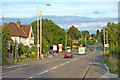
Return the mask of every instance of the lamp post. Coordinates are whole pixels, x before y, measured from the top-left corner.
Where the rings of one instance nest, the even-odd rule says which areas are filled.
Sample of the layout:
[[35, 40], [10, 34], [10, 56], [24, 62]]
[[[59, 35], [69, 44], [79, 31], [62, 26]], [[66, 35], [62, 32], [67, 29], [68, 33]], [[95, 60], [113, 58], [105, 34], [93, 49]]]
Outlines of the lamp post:
[[[37, 6], [37, 38], [38, 50], [38, 59], [39, 57], [39, 52], [40, 54], [40, 58], [42, 58], [42, 11], [40, 11], [40, 31], [39, 30], [39, 15], [38, 17], [39, 13], [39, 6]], [[46, 4], [46, 6], [51, 6], [51, 4]], [[39, 35], [40, 37], [40, 41], [39, 40]], [[39, 34], [39, 33], [40, 32], [40, 36]], [[39, 45], [39, 41], [40, 43]], [[40, 48], [41, 49], [39, 49], [39, 48]], [[40, 50], [40, 53], [39, 51]]]

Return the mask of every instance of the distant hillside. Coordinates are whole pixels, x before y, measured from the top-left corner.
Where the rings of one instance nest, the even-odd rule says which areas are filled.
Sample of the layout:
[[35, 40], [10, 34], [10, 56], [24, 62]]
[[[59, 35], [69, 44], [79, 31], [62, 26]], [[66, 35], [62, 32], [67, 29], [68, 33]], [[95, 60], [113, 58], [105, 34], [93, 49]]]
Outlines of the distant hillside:
[[[117, 18], [111, 18], [107, 17], [101, 18], [91, 18], [87, 17], [73, 16], [57, 16], [51, 15], [47, 15], [42, 17], [45, 19], [45, 18], [53, 20], [56, 24], [70, 24], [79, 23], [92, 22], [117, 22], [118, 21]], [[3, 19], [3, 24], [5, 22], [9, 23], [10, 22], [15, 22], [16, 23], [18, 19], [23, 23], [21, 24], [29, 24], [37, 20], [37, 19], [36, 15], [35, 17], [23, 18], [15, 18], [3, 17], [2, 21]]]

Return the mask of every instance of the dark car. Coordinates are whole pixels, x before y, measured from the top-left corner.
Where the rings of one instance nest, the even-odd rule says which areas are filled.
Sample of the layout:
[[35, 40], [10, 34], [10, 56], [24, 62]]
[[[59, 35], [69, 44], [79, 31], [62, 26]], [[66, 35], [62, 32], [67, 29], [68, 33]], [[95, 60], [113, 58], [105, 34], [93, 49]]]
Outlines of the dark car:
[[72, 58], [73, 56], [71, 52], [67, 52], [64, 54], [64, 58]]

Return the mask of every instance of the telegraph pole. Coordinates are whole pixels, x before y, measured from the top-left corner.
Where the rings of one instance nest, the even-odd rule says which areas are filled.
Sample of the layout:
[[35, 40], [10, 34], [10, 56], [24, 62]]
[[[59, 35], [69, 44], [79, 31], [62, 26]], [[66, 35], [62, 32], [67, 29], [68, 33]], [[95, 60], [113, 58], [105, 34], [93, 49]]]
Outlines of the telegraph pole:
[[66, 38], [65, 47], [65, 52], [67, 52], [67, 36], [66, 34]]
[[38, 46], [37, 51], [37, 56], [39, 59], [39, 46], [40, 48], [39, 43], [39, 6], [37, 6], [37, 48]]
[[105, 52], [105, 26], [104, 28], [104, 54]]
[[42, 11], [40, 11], [40, 58], [42, 58]]
[[86, 34], [85, 36], [85, 48], [86, 46]]

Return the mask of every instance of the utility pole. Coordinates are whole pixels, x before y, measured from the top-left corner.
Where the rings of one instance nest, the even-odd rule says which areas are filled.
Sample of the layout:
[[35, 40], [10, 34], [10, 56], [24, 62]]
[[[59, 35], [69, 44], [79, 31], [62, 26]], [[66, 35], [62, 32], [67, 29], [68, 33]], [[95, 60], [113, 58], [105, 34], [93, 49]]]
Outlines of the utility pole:
[[105, 26], [104, 28], [104, 54], [105, 52]]
[[65, 47], [65, 52], [67, 52], [67, 36], [66, 34], [66, 38]]
[[40, 11], [40, 58], [42, 58], [42, 11]]
[[[107, 45], [108, 43], [108, 30], [106, 30], [106, 32], [107, 36], [106, 34], [107, 40], [106, 38], [107, 41]], [[107, 46], [107, 50], [108, 52], [108, 48]]]
[[37, 6], [37, 48], [38, 46], [37, 51], [37, 56], [39, 59], [39, 46], [40, 48], [39, 41], [39, 6]]
[[86, 46], [86, 34], [85, 36], [85, 48]]

